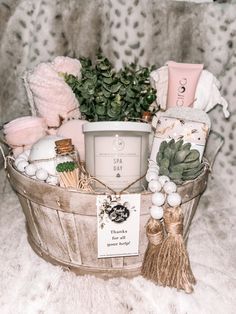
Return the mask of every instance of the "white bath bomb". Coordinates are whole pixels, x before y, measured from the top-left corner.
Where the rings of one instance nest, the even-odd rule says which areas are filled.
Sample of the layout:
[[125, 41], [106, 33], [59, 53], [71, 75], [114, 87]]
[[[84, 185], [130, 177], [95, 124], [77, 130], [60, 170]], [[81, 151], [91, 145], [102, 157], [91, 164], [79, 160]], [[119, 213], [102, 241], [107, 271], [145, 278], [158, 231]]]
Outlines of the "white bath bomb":
[[164, 204], [165, 200], [165, 195], [163, 193], [157, 192], [153, 194], [152, 197], [152, 203], [157, 206], [162, 206]]
[[57, 185], [58, 183], [58, 178], [55, 176], [48, 176], [47, 180], [46, 178], [46, 183], [53, 185]]
[[146, 181], [149, 182], [153, 180], [158, 180], [158, 173], [156, 171], [148, 170], [146, 176]]
[[155, 180], [153, 180], [149, 182], [148, 187], [150, 191], [154, 193], [154, 192], [158, 192], [161, 191], [162, 187], [162, 186], [159, 181]]
[[180, 205], [182, 200], [181, 201], [181, 196], [177, 193], [172, 193], [167, 196], [167, 201], [170, 206], [175, 207]]
[[166, 176], [162, 175], [164, 176], [160, 176], [159, 178], [159, 182], [160, 182], [163, 187], [165, 183], [170, 181], [170, 178]]
[[163, 207], [159, 206], [152, 205], [150, 208], [150, 214], [152, 218], [157, 219], [161, 219], [163, 216]]
[[37, 167], [33, 164], [29, 164], [29, 165], [25, 167], [25, 173], [29, 176], [34, 176], [37, 170]]
[[44, 169], [39, 169], [35, 172], [37, 173], [35, 174], [37, 179], [41, 181], [45, 181], [48, 177], [48, 172]]
[[29, 154], [29, 159], [30, 163], [32, 161], [36, 165], [38, 169], [44, 169], [51, 175], [55, 175], [56, 173], [56, 163], [54, 159], [56, 156], [55, 145], [55, 141], [62, 139], [64, 138], [60, 136], [55, 136], [49, 135], [51, 136], [46, 136], [41, 139], [34, 144], [31, 149], [30, 156]]
[[21, 160], [23, 161], [18, 162], [17, 167], [16, 165], [17, 169], [21, 172], [24, 172], [26, 167], [30, 164], [25, 160]]
[[166, 182], [163, 187], [165, 193], [169, 194], [174, 193], [176, 192], [177, 188], [176, 184], [174, 182], [170, 181], [171, 182]]

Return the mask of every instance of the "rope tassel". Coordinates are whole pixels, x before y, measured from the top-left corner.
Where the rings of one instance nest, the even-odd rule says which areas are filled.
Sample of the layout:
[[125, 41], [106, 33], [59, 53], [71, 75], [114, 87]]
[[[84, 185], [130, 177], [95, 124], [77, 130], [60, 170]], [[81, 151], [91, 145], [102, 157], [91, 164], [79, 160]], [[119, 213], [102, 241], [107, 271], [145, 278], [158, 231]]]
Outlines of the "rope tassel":
[[170, 207], [164, 210], [164, 223], [167, 234], [167, 236], [160, 247], [157, 264], [158, 278], [158, 283], [164, 286], [174, 287], [178, 289], [183, 289], [187, 293], [193, 292], [193, 288], [192, 285], [196, 283], [196, 281], [192, 272], [188, 255], [184, 242], [183, 237], [183, 213], [181, 207]]
[[143, 276], [146, 278], [158, 283], [157, 261], [158, 261], [159, 250], [161, 246], [162, 242], [164, 238], [164, 232], [162, 223], [158, 220], [153, 218], [150, 218], [146, 226], [146, 233], [149, 241], [144, 257], [141, 271]]

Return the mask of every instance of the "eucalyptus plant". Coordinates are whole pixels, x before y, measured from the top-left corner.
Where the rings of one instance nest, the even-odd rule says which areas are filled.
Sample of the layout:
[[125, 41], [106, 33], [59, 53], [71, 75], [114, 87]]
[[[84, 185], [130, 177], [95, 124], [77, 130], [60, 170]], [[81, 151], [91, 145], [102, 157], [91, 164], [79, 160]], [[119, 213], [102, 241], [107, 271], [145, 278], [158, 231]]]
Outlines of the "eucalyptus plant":
[[89, 121], [126, 121], [138, 119], [142, 117], [143, 112], [148, 111], [150, 106], [156, 99], [156, 90], [151, 87], [149, 77], [151, 68], [145, 67], [138, 67], [134, 64], [129, 65], [119, 71], [115, 71], [110, 61], [105, 57], [99, 54], [94, 65], [89, 58], [81, 58], [80, 61], [82, 65], [81, 74], [81, 80], [70, 74], [65, 74], [64, 78], [67, 83], [72, 89], [80, 104], [80, 111], [83, 117], [84, 118]]

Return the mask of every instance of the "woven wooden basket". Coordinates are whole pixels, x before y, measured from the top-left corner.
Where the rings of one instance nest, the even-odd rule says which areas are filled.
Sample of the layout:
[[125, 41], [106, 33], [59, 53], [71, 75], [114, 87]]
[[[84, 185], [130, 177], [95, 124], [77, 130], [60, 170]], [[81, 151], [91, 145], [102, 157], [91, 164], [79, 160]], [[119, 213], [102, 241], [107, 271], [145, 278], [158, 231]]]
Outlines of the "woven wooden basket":
[[[97, 229], [96, 206], [96, 195], [69, 191], [59, 187], [40, 182], [25, 176], [16, 171], [11, 162], [12, 161], [8, 161], [6, 170], [10, 183], [17, 194], [26, 218], [26, 224], [29, 242], [34, 251], [44, 259], [56, 265], [59, 265], [78, 274], [90, 274], [105, 278], [117, 276], [133, 277], [140, 274], [142, 261], [147, 244], [145, 232], [145, 225], [149, 217], [149, 207], [151, 204], [151, 193], [147, 192], [141, 194], [140, 240], [139, 247], [139, 255], [130, 257], [105, 258], [97, 259]], [[199, 199], [207, 184], [208, 172], [208, 166], [206, 166], [204, 173], [194, 181], [190, 181], [178, 188], [178, 192], [181, 194], [183, 202], [182, 206], [184, 213], [184, 238], [187, 239], [190, 225], [199, 201]]]

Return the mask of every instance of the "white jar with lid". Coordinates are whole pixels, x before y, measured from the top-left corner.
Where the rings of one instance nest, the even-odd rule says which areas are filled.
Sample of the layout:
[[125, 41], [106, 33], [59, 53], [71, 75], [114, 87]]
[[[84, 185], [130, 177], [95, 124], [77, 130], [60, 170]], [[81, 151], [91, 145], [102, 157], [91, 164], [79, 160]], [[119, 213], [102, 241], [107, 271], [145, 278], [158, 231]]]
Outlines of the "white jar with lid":
[[[144, 175], [147, 171], [149, 151], [149, 135], [151, 131], [151, 127], [148, 123], [132, 122], [109, 121], [105, 122], [94, 122], [88, 123], [83, 126], [83, 131], [85, 135], [85, 152], [86, 168], [89, 173], [104, 183], [109, 187], [118, 192], [125, 188], [130, 184]], [[129, 188], [129, 192], [140, 192], [146, 184], [145, 178], [143, 178]], [[98, 183], [96, 183], [96, 190], [104, 191], [104, 187]]]

